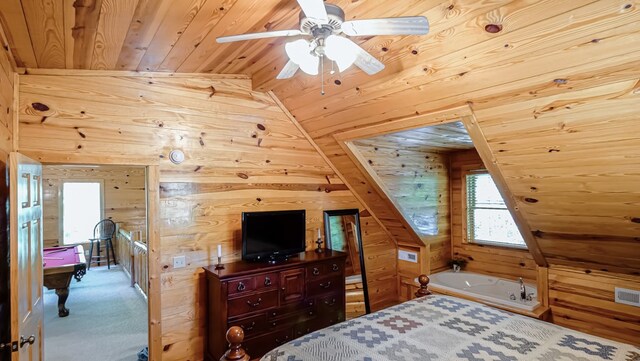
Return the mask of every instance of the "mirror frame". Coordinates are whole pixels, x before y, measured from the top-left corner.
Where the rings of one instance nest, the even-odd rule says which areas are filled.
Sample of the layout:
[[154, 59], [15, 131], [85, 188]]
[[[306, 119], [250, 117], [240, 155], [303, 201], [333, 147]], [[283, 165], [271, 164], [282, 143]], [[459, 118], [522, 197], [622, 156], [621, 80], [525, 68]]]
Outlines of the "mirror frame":
[[368, 290], [364, 253], [363, 250], [363, 239], [360, 224], [359, 209], [343, 209], [341, 210], [330, 210], [324, 211], [324, 219], [325, 245], [327, 249], [332, 249], [332, 246], [330, 234], [330, 224], [329, 220], [331, 216], [335, 216], [354, 215], [356, 224], [358, 240], [359, 256], [361, 275], [363, 285], [363, 289], [365, 306], [365, 314], [371, 314]]

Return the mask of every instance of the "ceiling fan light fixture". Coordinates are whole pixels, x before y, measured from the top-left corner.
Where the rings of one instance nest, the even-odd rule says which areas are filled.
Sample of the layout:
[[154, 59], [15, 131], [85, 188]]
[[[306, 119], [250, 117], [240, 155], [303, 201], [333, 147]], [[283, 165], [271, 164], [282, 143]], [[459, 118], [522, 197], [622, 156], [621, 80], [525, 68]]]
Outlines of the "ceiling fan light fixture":
[[325, 53], [328, 58], [336, 62], [340, 72], [342, 72], [351, 66], [355, 61], [357, 57], [357, 53], [352, 46], [352, 42], [344, 37], [335, 35], [329, 35], [325, 41]]
[[285, 45], [285, 50], [291, 61], [298, 65], [302, 71], [310, 75], [318, 75], [319, 59], [315, 54], [312, 54], [313, 49], [310, 42], [303, 39], [299, 39], [294, 41], [290, 42]]

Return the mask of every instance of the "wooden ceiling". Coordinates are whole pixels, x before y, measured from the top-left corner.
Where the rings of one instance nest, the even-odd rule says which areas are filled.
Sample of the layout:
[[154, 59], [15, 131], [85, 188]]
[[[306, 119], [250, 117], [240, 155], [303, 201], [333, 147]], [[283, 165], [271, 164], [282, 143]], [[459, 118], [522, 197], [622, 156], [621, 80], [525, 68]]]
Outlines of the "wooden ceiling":
[[402, 149], [409, 149], [424, 152], [446, 152], [462, 150], [473, 149], [474, 145], [462, 122], [457, 121], [449, 123], [385, 134], [374, 137], [364, 139], [360, 139], [353, 142], [356, 146], [383, 148], [387, 148], [395, 150]]
[[[348, 19], [416, 15], [428, 16], [432, 31], [426, 36], [380, 36], [356, 40], [387, 66], [385, 70], [371, 77], [354, 68], [325, 78], [327, 96], [320, 95], [320, 79], [302, 74], [281, 82], [274, 79], [286, 61], [282, 38], [229, 44], [216, 44], [216, 36], [255, 31], [296, 28], [298, 8], [295, 0], [1, 0], [0, 19], [18, 66], [30, 68], [67, 68], [183, 72], [245, 73], [252, 77], [254, 90], [273, 90], [372, 211], [394, 235], [399, 243], [413, 243], [411, 234], [403, 231], [397, 214], [377, 205], [387, 204], [336, 141], [333, 135], [367, 125], [422, 115], [467, 104], [473, 108], [480, 135], [484, 136], [495, 161], [548, 262], [640, 273], [640, 173], [638, 153], [640, 141], [640, 0], [403, 0], [393, 1], [359, 0], [330, 0], [344, 9]], [[501, 31], [493, 34], [485, 30], [488, 24]]]

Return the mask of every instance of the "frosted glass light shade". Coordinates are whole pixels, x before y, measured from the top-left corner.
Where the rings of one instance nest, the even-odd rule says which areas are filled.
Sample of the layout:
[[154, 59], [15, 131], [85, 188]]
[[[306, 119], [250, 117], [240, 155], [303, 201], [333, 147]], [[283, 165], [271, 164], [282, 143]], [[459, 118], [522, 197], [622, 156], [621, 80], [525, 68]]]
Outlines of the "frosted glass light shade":
[[352, 65], [356, 61], [357, 54], [353, 46], [353, 42], [341, 36], [331, 35], [325, 40], [325, 52], [327, 57], [337, 63], [340, 72], [342, 72]]
[[285, 44], [285, 50], [291, 61], [295, 63], [306, 73], [310, 75], [318, 75], [319, 59], [316, 55], [312, 53], [311, 43], [303, 39], [299, 39]]

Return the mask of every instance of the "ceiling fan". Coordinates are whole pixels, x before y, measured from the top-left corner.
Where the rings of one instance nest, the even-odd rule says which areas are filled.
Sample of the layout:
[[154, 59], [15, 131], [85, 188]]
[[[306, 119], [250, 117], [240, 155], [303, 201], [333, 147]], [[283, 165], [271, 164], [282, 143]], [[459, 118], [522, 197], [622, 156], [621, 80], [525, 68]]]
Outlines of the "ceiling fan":
[[297, 0], [302, 10], [299, 16], [300, 30], [281, 30], [217, 37], [217, 43], [223, 43], [277, 37], [305, 37], [286, 43], [285, 48], [289, 60], [276, 79], [292, 78], [299, 68], [304, 72], [311, 75], [324, 74], [324, 57], [330, 58], [332, 69], [335, 61], [340, 72], [345, 70], [354, 64], [369, 75], [375, 74], [384, 69], [384, 65], [378, 60], [351, 40], [344, 36], [403, 35], [423, 35], [429, 32], [429, 22], [424, 16], [418, 16], [355, 20], [345, 21], [345, 13], [340, 7], [332, 4], [325, 4], [323, 0]]

